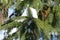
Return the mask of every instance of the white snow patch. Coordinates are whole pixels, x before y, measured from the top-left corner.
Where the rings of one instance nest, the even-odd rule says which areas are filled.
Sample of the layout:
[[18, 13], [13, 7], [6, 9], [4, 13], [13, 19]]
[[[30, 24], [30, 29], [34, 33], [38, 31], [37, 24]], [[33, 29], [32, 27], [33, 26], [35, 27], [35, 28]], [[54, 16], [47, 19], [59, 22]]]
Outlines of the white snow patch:
[[55, 33], [56, 37], [58, 34], [56, 31]]
[[52, 0], [50, 5], [53, 6], [55, 5], [55, 2], [53, 1]]
[[6, 30], [0, 30], [0, 40], [1, 40], [5, 39], [3, 38], [7, 36], [6, 32], [8, 31]]
[[16, 31], [17, 33], [18, 28], [13, 28], [9, 33], [9, 35], [11, 35], [15, 33]]
[[[35, 9], [31, 7], [30, 8], [33, 18], [38, 18], [37, 12], [36, 9]], [[27, 8], [26, 8], [23, 13], [22, 16], [28, 16], [28, 12]]]
[[35, 9], [31, 7], [30, 8], [33, 18], [38, 18], [37, 12], [36, 9]]
[[14, 5], [12, 6], [9, 8], [8, 9], [8, 19], [9, 17], [9, 16], [15, 12], [15, 10], [13, 9], [15, 9]]
[[59, 5], [60, 7], [60, 4]]
[[28, 16], [28, 13], [27, 8], [26, 8], [23, 13], [22, 16]]
[[37, 40], [43, 40], [43, 38], [41, 37]]
[[18, 20], [14, 20], [18, 22], [22, 22], [27, 19], [22, 18]]
[[20, 38], [17, 38], [17, 40], [20, 40]]
[[21, 0], [19, 1], [23, 1], [25, 0]]
[[20, 37], [17, 38], [13, 37], [13, 40], [20, 40]]

